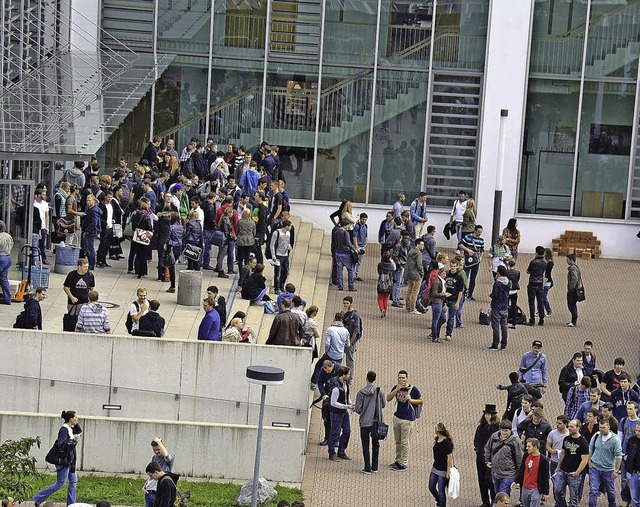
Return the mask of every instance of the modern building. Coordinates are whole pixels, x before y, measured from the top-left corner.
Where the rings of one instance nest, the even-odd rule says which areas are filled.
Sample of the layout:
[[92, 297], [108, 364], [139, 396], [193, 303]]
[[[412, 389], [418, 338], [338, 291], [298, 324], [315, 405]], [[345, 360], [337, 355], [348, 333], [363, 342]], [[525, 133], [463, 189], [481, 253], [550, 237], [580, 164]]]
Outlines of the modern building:
[[24, 169], [26, 177], [54, 182], [61, 169], [75, 158], [96, 152], [103, 167], [115, 167], [118, 157], [138, 158], [152, 134], [175, 139], [179, 150], [191, 138], [213, 137], [225, 152], [228, 142], [254, 149], [262, 139], [279, 146], [289, 192], [301, 214], [310, 218], [344, 198], [353, 199], [357, 210], [366, 207], [374, 227], [401, 189], [410, 201], [421, 189], [429, 193], [430, 218], [440, 229], [459, 190], [465, 190], [477, 201], [478, 219], [490, 236], [496, 187], [502, 191], [499, 225], [516, 216], [523, 235], [522, 249], [529, 250], [569, 229], [593, 231], [601, 241], [604, 256], [640, 258], [636, 235], [640, 222], [640, 73], [640, 0], [211, 0], [4, 0], [2, 12], [2, 70], [0, 154], [4, 177], [9, 180], [15, 167]]

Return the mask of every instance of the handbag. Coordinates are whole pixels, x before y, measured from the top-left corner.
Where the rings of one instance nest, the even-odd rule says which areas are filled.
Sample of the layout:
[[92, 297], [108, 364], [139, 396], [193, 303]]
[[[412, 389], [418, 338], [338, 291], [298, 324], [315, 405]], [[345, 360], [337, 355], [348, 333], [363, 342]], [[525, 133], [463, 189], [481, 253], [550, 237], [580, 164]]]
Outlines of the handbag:
[[349, 254], [352, 262], [354, 265], [358, 263], [359, 259], [359, 255], [357, 251], [355, 250], [350, 250]]
[[380, 389], [381, 388], [377, 387], [376, 392], [376, 402], [374, 416], [373, 429], [373, 433], [377, 438], [379, 440], [385, 440], [388, 434], [389, 426], [379, 419], [379, 403]]
[[72, 233], [76, 231], [76, 221], [74, 216], [67, 217], [58, 219], [57, 224], [60, 232], [65, 234]]
[[163, 259], [162, 260], [163, 266], [168, 267], [174, 266], [176, 262], [175, 256], [173, 250], [173, 248], [169, 247], [171, 248], [166, 249], [163, 255]]
[[442, 231], [444, 235], [447, 240], [450, 240], [452, 232], [453, 232], [451, 229], [451, 225], [448, 221], [444, 226], [443, 231]]
[[134, 215], [130, 215], [127, 220], [123, 231], [123, 234], [125, 237], [132, 238], [134, 234], [132, 223], [132, 216]]
[[113, 224], [112, 229], [113, 237], [116, 238], [122, 238], [123, 236], [123, 229], [121, 224]]
[[70, 311], [74, 313], [67, 313], [63, 315], [63, 331], [70, 332], [75, 332], [78, 319], [78, 308], [77, 304], [72, 306]]
[[586, 296], [584, 286], [582, 282], [581, 275], [579, 275], [579, 283], [580, 281], [579, 287], [575, 290], [577, 303], [578, 302], [582, 302], [586, 300]]
[[59, 464], [58, 453], [59, 448], [57, 438], [56, 439], [51, 448], [48, 452], [45, 457], [45, 462], [53, 465], [57, 465]]
[[223, 246], [223, 245], [225, 241], [225, 234], [221, 231], [217, 229], [213, 231], [213, 234], [210, 241], [212, 245], [219, 247]]
[[490, 325], [491, 322], [490, 313], [481, 310], [479, 313], [479, 323], [482, 325]]
[[272, 301], [265, 301], [264, 304], [264, 313], [269, 315], [277, 313], [274, 305]]
[[185, 249], [183, 253], [184, 257], [194, 262], [200, 261], [199, 260], [202, 252], [202, 248], [192, 244], [186, 243]]
[[141, 244], [146, 246], [150, 245], [151, 241], [153, 237], [153, 232], [145, 229], [140, 228], [136, 228], [134, 232], [132, 241], [136, 243]]
[[447, 497], [453, 499], [458, 498], [460, 490], [460, 473], [458, 469], [455, 465], [452, 465], [450, 469], [449, 476], [449, 481], [447, 489]]

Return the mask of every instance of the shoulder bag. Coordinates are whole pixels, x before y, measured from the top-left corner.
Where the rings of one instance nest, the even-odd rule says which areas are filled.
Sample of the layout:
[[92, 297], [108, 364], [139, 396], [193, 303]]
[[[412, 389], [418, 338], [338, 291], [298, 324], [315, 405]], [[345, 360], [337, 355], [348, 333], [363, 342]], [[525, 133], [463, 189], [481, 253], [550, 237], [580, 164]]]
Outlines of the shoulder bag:
[[[409, 402], [408, 402], [410, 407], [414, 412], [416, 420], [420, 418], [421, 416], [423, 406], [422, 404], [418, 405], [415, 405]], [[408, 387], [408, 393], [410, 396], [412, 390], [414, 386], [410, 385]]]
[[201, 254], [203, 249], [201, 247], [194, 245], [190, 243], [186, 243], [185, 249], [183, 253], [184, 257], [190, 260], [195, 262], [199, 261]]
[[542, 353], [539, 353], [533, 363], [526, 368], [521, 368], [519, 371], [520, 375], [520, 379], [522, 382], [523, 378], [524, 374], [525, 374], [529, 371], [538, 363], [542, 356]]
[[379, 405], [380, 389], [378, 386], [376, 390], [375, 408], [373, 426], [373, 433], [378, 440], [385, 440], [388, 434], [388, 425], [383, 422], [380, 414], [379, 413]]
[[454, 499], [458, 498], [460, 490], [460, 473], [457, 467], [453, 464], [450, 469], [449, 477], [449, 481], [447, 489], [447, 498]]
[[575, 292], [576, 294], [576, 298], [577, 302], [582, 302], [586, 300], [586, 296], [584, 286], [582, 282], [581, 275], [579, 272], [579, 285]]

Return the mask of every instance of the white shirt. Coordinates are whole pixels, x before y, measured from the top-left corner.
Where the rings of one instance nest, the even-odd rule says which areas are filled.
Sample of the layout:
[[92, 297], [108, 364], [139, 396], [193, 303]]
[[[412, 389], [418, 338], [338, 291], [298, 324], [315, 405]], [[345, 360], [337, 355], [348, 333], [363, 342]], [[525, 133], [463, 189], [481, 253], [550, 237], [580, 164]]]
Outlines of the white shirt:
[[455, 222], [463, 222], [463, 215], [466, 210], [467, 206], [467, 200], [461, 203], [458, 198], [454, 203], [451, 215]]
[[42, 229], [48, 229], [48, 223], [46, 218], [46, 214], [49, 210], [49, 204], [44, 199], [40, 202], [34, 201], [34, 206], [39, 212], [42, 225]]
[[[134, 302], [130, 306], [130, 314], [133, 318], [134, 315], [138, 315], [139, 311]], [[135, 330], [139, 329], [139, 322], [132, 321], [132, 331]], [[147, 309], [139, 316], [141, 317], [147, 314], [149, 310], [149, 306], [147, 301]], [[136, 300], [137, 304], [141, 306], [138, 300]]]
[[111, 229], [112, 228], [113, 220], [113, 206], [110, 202], [105, 204], [105, 208], [107, 213], [106, 220], [106, 225], [107, 229]]
[[204, 212], [202, 208], [199, 207], [194, 210], [196, 212], [198, 221], [200, 222], [203, 230], [204, 230]]

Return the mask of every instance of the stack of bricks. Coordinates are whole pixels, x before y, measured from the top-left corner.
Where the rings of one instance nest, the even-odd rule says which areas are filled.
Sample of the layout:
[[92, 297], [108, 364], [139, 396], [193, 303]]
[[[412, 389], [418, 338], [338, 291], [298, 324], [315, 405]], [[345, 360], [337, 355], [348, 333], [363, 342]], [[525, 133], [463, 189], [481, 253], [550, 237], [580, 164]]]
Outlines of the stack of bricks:
[[560, 237], [552, 240], [552, 250], [558, 254], [565, 256], [571, 253], [575, 253], [578, 258], [587, 260], [588, 259], [599, 258], [600, 252], [601, 241], [590, 232], [582, 231], [566, 231]]

